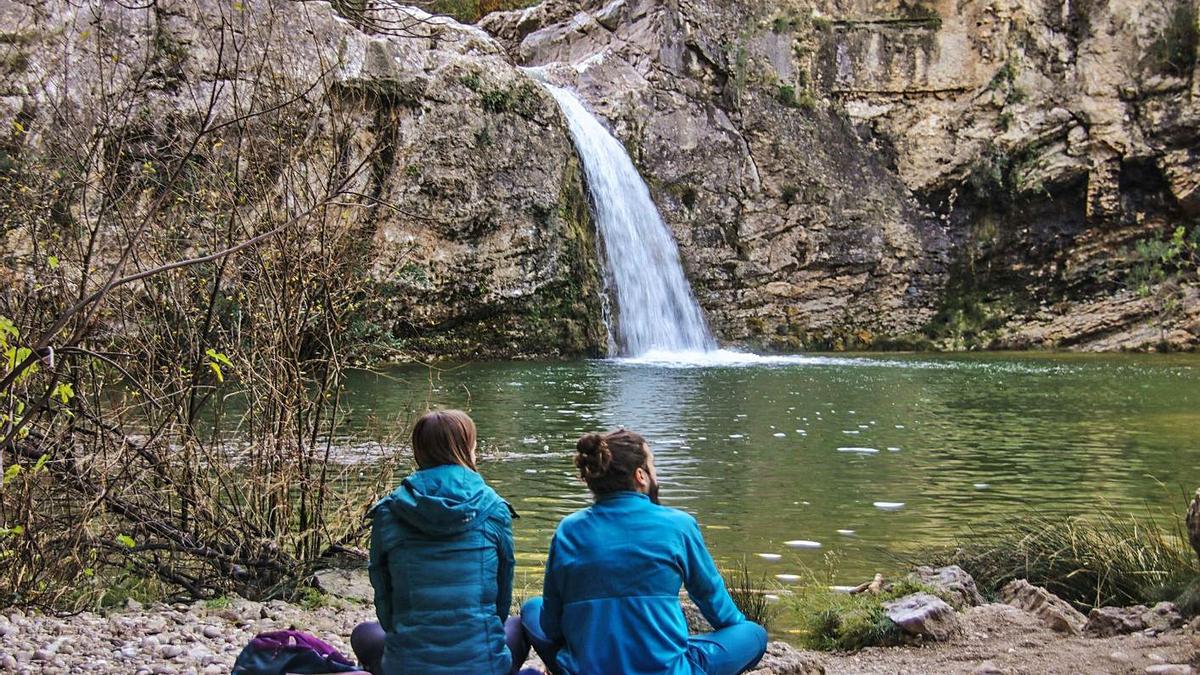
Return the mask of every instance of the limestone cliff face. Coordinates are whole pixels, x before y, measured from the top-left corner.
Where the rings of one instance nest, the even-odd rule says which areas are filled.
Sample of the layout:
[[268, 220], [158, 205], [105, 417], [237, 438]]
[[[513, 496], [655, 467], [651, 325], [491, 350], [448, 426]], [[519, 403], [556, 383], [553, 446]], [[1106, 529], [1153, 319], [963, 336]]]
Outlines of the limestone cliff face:
[[589, 12], [556, 14], [553, 2], [522, 12], [488, 16], [481, 25], [510, 40], [518, 61], [547, 69], [548, 77], [575, 87], [628, 146], [679, 242], [686, 270], [718, 336], [726, 342], [782, 349], [867, 343], [875, 334], [894, 335], [913, 331], [928, 319], [936, 302], [945, 240], [936, 223], [922, 214], [901, 181], [840, 114], [823, 106], [801, 111], [798, 100], [779, 101], [776, 86], [763, 86], [768, 69], [793, 70], [791, 38], [768, 31], [744, 32], [741, 27], [759, 22], [753, 14], [696, 4], [633, 1], [608, 3]]
[[[686, 272], [717, 335], [724, 343], [783, 350], [891, 346], [1137, 348], [1200, 343], [1200, 292], [1187, 255], [1162, 265], [1130, 252], [1138, 242], [1164, 239], [1200, 216], [1195, 5], [1182, 0], [794, 0], [744, 3], [721, 0], [549, 0], [526, 10], [489, 15], [476, 27], [381, 3], [272, 1], [236, 3], [165, 1], [148, 4], [0, 1], [0, 130], [0, 170], [7, 171], [56, 141], [63, 124], [128, 124], [147, 162], [177, 147], [198, 93], [216, 88], [215, 120], [233, 123], [238, 103], [255, 97], [251, 81], [303, 91], [315, 109], [335, 105], [342, 129], [323, 129], [320, 114], [304, 120], [310, 141], [288, 151], [308, 163], [367, 163], [346, 225], [371, 242], [364, 267], [373, 284], [356, 327], [411, 353], [470, 357], [599, 354], [605, 345], [595, 239], [578, 161], [555, 101], [516, 66], [540, 66], [548, 79], [574, 87], [627, 146], [680, 245]], [[0, 228], [3, 278], [15, 284], [29, 274], [21, 222]], [[136, 114], [97, 117], [105, 91], [136, 90]], [[103, 38], [120, 58], [98, 64], [94, 45]]]
[[944, 347], [1063, 346], [1090, 349], [1142, 348], [1161, 342], [1185, 348], [1200, 340], [1200, 309], [1193, 271], [1149, 287], [1132, 281], [1136, 242], [1165, 238], [1197, 216], [1196, 8], [1188, 2], [1147, 3], [1123, 0], [968, 0], [964, 2], [852, 0], [734, 3], [694, 0], [565, 3], [552, 0], [531, 9], [488, 16], [480, 25], [505, 40], [516, 61], [546, 67], [552, 77], [575, 86], [632, 150], [678, 239], [701, 302], [724, 339], [780, 347], [924, 342]]
[[[266, 181], [289, 186], [267, 189], [263, 209], [271, 199], [300, 200], [306, 178], [287, 177], [287, 161], [297, 173], [333, 163], [364, 167], [341, 201], [351, 203], [343, 226], [370, 241], [362, 269], [373, 279], [355, 329], [412, 354], [479, 357], [598, 353], [604, 346], [594, 239], [580, 170], [564, 121], [552, 97], [514, 66], [500, 45], [483, 31], [411, 9], [388, 10], [365, 18], [323, 2], [270, 1], [238, 3], [169, 1], [125, 6], [115, 3], [0, 3], [4, 77], [0, 85], [0, 129], [22, 129], [3, 145], [1, 159], [20, 167], [53, 145], [69, 119], [72, 133], [87, 134], [105, 124], [125, 125], [137, 135], [148, 165], [181, 153], [210, 92], [216, 92], [212, 124], [237, 128], [236, 117], [257, 95], [270, 102], [274, 86], [310, 102], [294, 115], [297, 136], [267, 136], [266, 122], [248, 133], [263, 145], [243, 162], [248, 168], [261, 155], [277, 152], [293, 158], [260, 167]], [[4, 242], [3, 267], [13, 280], [29, 273], [30, 252], [20, 223], [8, 222], [0, 232]], [[214, 247], [199, 234], [219, 212], [201, 209], [193, 216], [199, 225], [188, 250], [199, 253]], [[204, 141], [206, 148], [237, 141], [224, 130]]]

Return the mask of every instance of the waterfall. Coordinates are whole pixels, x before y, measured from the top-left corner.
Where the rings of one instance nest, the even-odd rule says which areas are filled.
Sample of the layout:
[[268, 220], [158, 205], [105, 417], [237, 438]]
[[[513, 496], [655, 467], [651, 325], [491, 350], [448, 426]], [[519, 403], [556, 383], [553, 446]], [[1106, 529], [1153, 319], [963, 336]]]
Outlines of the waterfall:
[[648, 189], [622, 145], [584, 106], [580, 100], [568, 90], [545, 84], [566, 116], [573, 139], [585, 171], [594, 216], [602, 243], [609, 308], [605, 319], [609, 330], [610, 352], [624, 356], [639, 356], [654, 352], [707, 352], [715, 349], [716, 345], [682, 269], [676, 244], [652, 200]]

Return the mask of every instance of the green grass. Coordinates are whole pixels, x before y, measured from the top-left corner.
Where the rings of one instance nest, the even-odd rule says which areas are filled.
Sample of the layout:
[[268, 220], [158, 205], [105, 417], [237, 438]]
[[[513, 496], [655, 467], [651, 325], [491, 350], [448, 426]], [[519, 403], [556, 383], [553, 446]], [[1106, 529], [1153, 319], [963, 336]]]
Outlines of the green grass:
[[221, 595], [209, 599], [204, 602], [205, 608], [209, 610], [221, 610], [229, 608], [231, 606], [232, 602], [228, 596]]
[[749, 620], [769, 629], [776, 610], [767, 597], [767, 591], [777, 584], [767, 574], [755, 575], [750, 572], [747, 562], [744, 558], [733, 569], [725, 571], [723, 575], [727, 589], [735, 604]]
[[1082, 609], [1108, 605], [1152, 604], [1161, 601], [1174, 601], [1185, 616], [1200, 614], [1200, 564], [1181, 529], [1182, 513], [1147, 512], [1131, 514], [1103, 505], [1087, 517], [1054, 517], [1035, 512], [1008, 519], [992, 527], [971, 532], [952, 549], [935, 556], [934, 564], [958, 564], [974, 577], [983, 594], [993, 597], [1010, 580], [1026, 579], [1045, 588]]
[[866, 647], [896, 645], [905, 641], [905, 632], [887, 617], [882, 604], [914, 593], [927, 593], [939, 595], [934, 589], [910, 579], [902, 579], [889, 585], [879, 594], [864, 593], [852, 595], [831, 591], [827, 585], [814, 583], [797, 590], [786, 601], [787, 610], [794, 614], [801, 628], [801, 642], [806, 648], [824, 651], [855, 651]]

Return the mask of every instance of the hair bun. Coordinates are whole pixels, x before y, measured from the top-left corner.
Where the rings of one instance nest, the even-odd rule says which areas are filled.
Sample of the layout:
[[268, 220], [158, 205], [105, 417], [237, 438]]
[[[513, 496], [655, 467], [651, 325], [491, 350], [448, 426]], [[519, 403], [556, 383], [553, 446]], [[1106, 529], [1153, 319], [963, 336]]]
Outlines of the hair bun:
[[596, 433], [589, 433], [581, 437], [577, 443], [575, 463], [584, 479], [603, 476], [607, 472], [612, 460], [612, 454], [603, 435]]

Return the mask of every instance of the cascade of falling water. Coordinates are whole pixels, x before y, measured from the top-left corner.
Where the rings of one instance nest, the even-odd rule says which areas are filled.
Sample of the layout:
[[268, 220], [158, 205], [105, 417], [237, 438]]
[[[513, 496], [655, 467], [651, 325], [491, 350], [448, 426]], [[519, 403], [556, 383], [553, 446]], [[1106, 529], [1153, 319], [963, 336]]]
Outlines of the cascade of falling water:
[[622, 356], [638, 356], [652, 352], [707, 352], [716, 349], [716, 345], [682, 269], [676, 244], [652, 200], [648, 189], [622, 145], [584, 106], [571, 91], [545, 84], [559, 104], [566, 118], [586, 175], [594, 216], [602, 242], [610, 302], [614, 305], [607, 318], [611, 346]]

